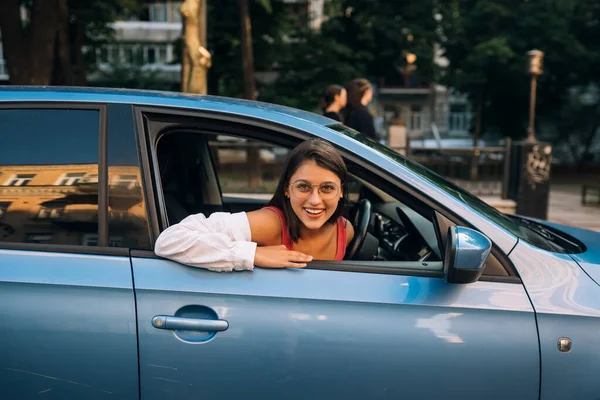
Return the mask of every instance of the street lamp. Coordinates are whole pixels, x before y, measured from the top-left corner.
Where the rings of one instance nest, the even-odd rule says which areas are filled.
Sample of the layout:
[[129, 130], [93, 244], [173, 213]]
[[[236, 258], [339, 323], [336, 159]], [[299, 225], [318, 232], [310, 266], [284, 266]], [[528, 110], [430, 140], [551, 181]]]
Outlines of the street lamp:
[[535, 49], [527, 52], [528, 62], [528, 72], [531, 76], [530, 101], [529, 119], [528, 136], [526, 141], [530, 143], [536, 143], [534, 122], [535, 120], [536, 89], [537, 87], [537, 77], [543, 73], [543, 62], [544, 52]]
[[410, 75], [416, 68], [417, 67], [413, 64], [417, 61], [417, 56], [413, 53], [409, 52], [405, 54], [406, 65], [400, 68], [399, 68], [403, 75], [404, 75], [404, 79], [405, 87], [409, 87], [409, 82], [408, 80]]

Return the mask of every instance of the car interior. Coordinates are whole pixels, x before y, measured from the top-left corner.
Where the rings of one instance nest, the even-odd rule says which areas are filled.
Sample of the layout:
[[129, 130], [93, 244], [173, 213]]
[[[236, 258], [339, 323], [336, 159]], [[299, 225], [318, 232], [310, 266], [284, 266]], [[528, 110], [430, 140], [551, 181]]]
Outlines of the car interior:
[[[440, 227], [440, 221], [436, 212], [394, 186], [363, 166], [346, 159], [350, 179], [346, 187], [346, 196], [349, 200], [344, 214], [353, 224], [356, 236], [348, 246], [345, 259], [403, 268], [434, 271], [441, 271], [446, 226]], [[272, 193], [229, 193], [224, 190], [221, 182], [223, 171], [219, 171], [219, 148], [244, 148], [249, 141], [265, 144], [261, 152], [272, 159], [278, 159], [283, 163], [285, 159], [285, 149], [291, 149], [295, 143], [275, 139], [257, 141], [246, 136], [229, 135], [193, 128], [180, 124], [162, 125], [155, 129], [154, 140], [158, 169], [155, 173], [163, 190], [163, 202], [169, 225], [175, 224], [191, 214], [202, 213], [207, 216], [214, 212], [235, 212], [256, 210], [266, 206]], [[499, 275], [508, 275], [503, 266], [491, 257], [485, 272]]]

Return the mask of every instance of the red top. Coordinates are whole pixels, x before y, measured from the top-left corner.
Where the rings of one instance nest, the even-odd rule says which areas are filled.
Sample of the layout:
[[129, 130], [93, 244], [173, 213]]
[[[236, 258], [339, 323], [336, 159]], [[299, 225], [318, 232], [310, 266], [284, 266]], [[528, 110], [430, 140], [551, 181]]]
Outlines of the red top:
[[[337, 226], [337, 245], [336, 254], [334, 260], [343, 260], [345, 255], [346, 247], [346, 242], [347, 238], [345, 221], [343, 217], [339, 216], [336, 222]], [[287, 227], [285, 221], [282, 211], [277, 208], [272, 206], [269, 206], [264, 208], [274, 211], [278, 216], [280, 220], [282, 229], [282, 242], [289, 250], [293, 250], [293, 243], [288, 233]]]

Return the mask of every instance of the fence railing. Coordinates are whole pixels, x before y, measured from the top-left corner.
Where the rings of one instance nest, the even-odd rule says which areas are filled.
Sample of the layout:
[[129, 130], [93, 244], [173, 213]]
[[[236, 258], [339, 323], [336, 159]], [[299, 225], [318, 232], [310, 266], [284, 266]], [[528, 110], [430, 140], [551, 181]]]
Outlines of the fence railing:
[[504, 146], [470, 147], [446, 148], [435, 148], [409, 145], [405, 148], [394, 148], [411, 159], [423, 165], [474, 194], [480, 196], [499, 196], [506, 200], [508, 191], [508, 180], [511, 140], [507, 138]]
[[[507, 138], [503, 146], [435, 148], [419, 146], [410, 146], [394, 149], [410, 159], [423, 165], [468, 191], [478, 196], [498, 196], [506, 200], [508, 192], [509, 163], [510, 157], [511, 139]], [[268, 177], [275, 182], [282, 170], [283, 164], [285, 158], [284, 154], [276, 155], [282, 148], [264, 143], [252, 142], [222, 142], [214, 141], [210, 143], [222, 174], [229, 175], [248, 189], [257, 189], [260, 185], [261, 177]], [[275, 158], [270, 161], [264, 160], [258, 153], [260, 149], [267, 150], [274, 153]], [[218, 150], [233, 150], [232, 154], [220, 154]]]
[[175, 59], [175, 49], [173, 44], [167, 43], [151, 43], [129, 44], [118, 43], [114, 44], [106, 44], [99, 48], [95, 49], [96, 63], [100, 64], [107, 63], [131, 63], [140, 62], [145, 65], [167, 65], [172, 63]]

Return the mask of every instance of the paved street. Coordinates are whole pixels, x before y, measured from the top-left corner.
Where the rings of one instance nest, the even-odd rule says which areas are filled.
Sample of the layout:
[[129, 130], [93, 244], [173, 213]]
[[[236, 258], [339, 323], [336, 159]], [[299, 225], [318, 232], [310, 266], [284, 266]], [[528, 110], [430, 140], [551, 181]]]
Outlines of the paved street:
[[559, 223], [583, 228], [598, 231], [600, 232], [600, 205], [596, 206], [581, 206], [581, 185], [556, 184], [551, 187], [549, 203], [548, 220]]

